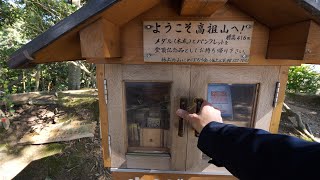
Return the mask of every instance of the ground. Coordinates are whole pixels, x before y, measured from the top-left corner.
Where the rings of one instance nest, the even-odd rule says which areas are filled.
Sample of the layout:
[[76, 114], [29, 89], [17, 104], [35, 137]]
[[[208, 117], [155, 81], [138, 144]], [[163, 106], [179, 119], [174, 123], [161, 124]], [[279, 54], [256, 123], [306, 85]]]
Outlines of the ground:
[[[18, 169], [26, 162], [37, 159], [28, 165], [22, 172], [17, 175], [14, 179], [43, 180], [57, 179], [61, 180], [66, 179], [110, 179], [108, 171], [103, 166], [101, 146], [99, 124], [96, 127], [95, 133], [93, 138], [84, 138], [66, 142], [52, 143], [44, 145], [21, 145], [17, 144], [18, 140], [26, 133], [34, 132], [33, 125], [49, 125], [53, 123], [60, 123], [69, 120], [75, 120], [83, 122], [94, 121], [98, 123], [98, 104], [97, 93], [94, 89], [83, 93], [67, 93], [59, 94], [57, 98], [53, 98], [57, 95], [46, 95], [46, 99], [42, 104], [48, 103], [50, 105], [31, 105], [30, 101], [27, 105], [18, 105], [14, 107], [15, 112], [10, 119], [11, 122], [9, 130], [0, 129], [0, 172], [2, 164], [11, 160], [14, 168]], [[0, 173], [0, 180], [4, 175]], [[50, 102], [46, 100], [51, 99]]]
[[[320, 96], [315, 96], [317, 95], [312, 96], [304, 95], [292, 94], [288, 94], [287, 93], [285, 102], [292, 110], [296, 112], [300, 112], [303, 122], [309, 125], [311, 130], [315, 137], [319, 138], [320, 136]], [[294, 118], [290, 121], [286, 119], [282, 119], [280, 122], [279, 131], [279, 133], [284, 134], [286, 134], [298, 137], [306, 140], [310, 140], [297, 131], [295, 128], [296, 126]]]
[[[12, 164], [13, 169], [18, 167], [18, 163], [30, 160], [31, 163], [19, 173], [14, 179], [20, 180], [43, 180], [60, 179], [58, 180], [71, 179], [111, 179], [109, 171], [103, 167], [99, 123], [96, 128], [95, 133], [93, 138], [84, 138], [67, 142], [53, 143], [42, 145], [31, 145], [27, 146], [17, 144], [18, 141], [25, 133], [34, 132], [33, 125], [59, 123], [67, 120], [94, 121], [98, 122], [98, 105], [97, 92], [94, 90], [79, 93], [74, 92], [42, 96], [46, 101], [42, 102], [38, 98], [37, 103], [50, 105], [32, 105], [32, 101], [27, 104], [14, 106], [15, 112], [10, 119], [11, 121], [10, 129], [7, 131], [0, 127], [0, 171], [1, 169], [1, 164], [7, 160], [15, 159]], [[312, 131], [316, 137], [320, 137], [320, 96], [314, 96], [314, 97], [288, 94], [285, 102], [294, 110], [302, 113], [302, 117], [304, 122], [309, 124]], [[282, 120], [280, 124], [279, 133], [301, 137], [291, 121]], [[37, 159], [32, 163], [30, 159]], [[19, 103], [24, 104], [25, 100]]]

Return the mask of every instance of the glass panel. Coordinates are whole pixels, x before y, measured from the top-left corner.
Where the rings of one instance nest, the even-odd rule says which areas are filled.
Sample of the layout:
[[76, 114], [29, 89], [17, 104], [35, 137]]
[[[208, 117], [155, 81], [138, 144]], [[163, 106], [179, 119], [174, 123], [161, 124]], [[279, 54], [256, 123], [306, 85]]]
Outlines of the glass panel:
[[[223, 119], [224, 123], [233, 124], [239, 126], [249, 127], [254, 118], [255, 103], [257, 88], [258, 84], [208, 84], [208, 90], [207, 99], [213, 106], [221, 111], [221, 115]], [[211, 158], [206, 155], [202, 153], [202, 159], [207, 160]]]
[[255, 104], [256, 91], [257, 85], [255, 84], [209, 84], [208, 89], [208, 101], [216, 108], [220, 110], [224, 121], [227, 123], [232, 123], [241, 126], [249, 126], [253, 118], [253, 112]]
[[125, 82], [126, 98], [126, 113], [127, 117], [128, 137], [128, 152], [168, 152], [168, 137], [170, 122], [170, 93], [171, 83], [147, 82]]

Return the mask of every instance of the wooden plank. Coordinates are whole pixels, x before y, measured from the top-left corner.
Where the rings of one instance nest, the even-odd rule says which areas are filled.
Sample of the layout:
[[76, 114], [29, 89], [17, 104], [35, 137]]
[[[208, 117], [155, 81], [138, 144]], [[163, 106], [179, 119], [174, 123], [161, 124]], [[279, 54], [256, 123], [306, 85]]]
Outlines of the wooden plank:
[[309, 13], [294, 0], [283, 0], [277, 1], [263, 0], [259, 0], [259, 3], [255, 0], [229, 0], [229, 2], [245, 12], [259, 21], [259, 22], [264, 24], [271, 28], [279, 27], [284, 25], [291, 24], [308, 20], [313, 18], [316, 19], [320, 19], [310, 13]]
[[162, 147], [163, 143], [163, 139], [162, 139], [164, 131], [165, 130], [160, 129], [144, 128], [142, 128], [141, 131], [140, 141], [141, 141], [140, 145], [144, 147]]
[[119, 42], [120, 38], [120, 31], [118, 26], [102, 18], [91, 24], [85, 28], [80, 31], [80, 37], [81, 49], [82, 57], [87, 59], [102, 58], [107, 58], [120, 57], [120, 46]]
[[[143, 29], [144, 55], [144, 62], [177, 62], [181, 63], [186, 62], [198, 62], [221, 63], [248, 63], [250, 55], [250, 51], [253, 27], [254, 25], [253, 21], [144, 21]], [[199, 26], [204, 27], [199, 31]], [[187, 29], [183, 26], [188, 26]]]
[[171, 159], [169, 155], [164, 157], [162, 156], [157, 156], [156, 154], [153, 156], [148, 156], [130, 155], [126, 155], [127, 164], [127, 168], [140, 169], [144, 169], [163, 170], [169, 170], [171, 169], [170, 165], [170, 161]]
[[183, 16], [210, 16], [220, 8], [224, 6], [227, 1], [228, 0], [183, 0], [182, 3], [180, 13]]
[[111, 6], [106, 10], [93, 16], [75, 27], [61, 36], [56, 40], [52, 42], [48, 43], [48, 45], [42, 49], [38, 50], [33, 54], [31, 54], [35, 60], [31, 62], [38, 64], [40, 63], [55, 62], [70, 60], [79, 60], [83, 59], [81, 55], [81, 50], [80, 43], [79, 32], [87, 26], [94, 22], [100, 18], [103, 18], [121, 27], [121, 26], [125, 24], [137, 16], [157, 5], [161, 0], [139, 0], [137, 3], [137, 0], [122, 0]]
[[126, 160], [125, 156], [127, 148], [127, 129], [125, 119], [125, 112], [123, 87], [122, 78], [122, 65], [105, 65], [105, 78], [107, 79], [108, 95], [108, 110], [109, 130], [109, 134], [111, 137], [111, 167], [120, 167]]
[[238, 179], [233, 176], [215, 175], [195, 175], [189, 174], [169, 173], [149, 173], [129, 172], [112, 172], [112, 178], [118, 180], [131, 180], [129, 179], [136, 180], [157, 180], [155, 179], [164, 180], [170, 179], [175, 180], [180, 180], [178, 179], [184, 180], [182, 179], [189, 180], [234, 180]]
[[173, 76], [172, 71], [172, 66], [170, 65], [143, 65], [145, 66], [137, 65], [126, 65], [128, 66], [123, 66], [123, 79], [127, 81], [146, 81], [150, 82], [155, 81], [165, 81], [169, 82], [172, 81]]
[[269, 42], [268, 46], [267, 59], [283, 59], [302, 60], [304, 57], [306, 46], [308, 40], [309, 30], [311, 22], [312, 21], [306, 21], [298, 23], [283, 26], [276, 28], [270, 30]]
[[[191, 17], [183, 17], [178, 14], [174, 9], [170, 8], [170, 2], [164, 1], [152, 9], [134, 19], [127, 24], [121, 27], [121, 46], [122, 62], [120, 63], [127, 64], [145, 64], [144, 60], [143, 51], [143, 30], [141, 22], [146, 21], [153, 20], [182, 20], [186, 21], [199, 20], [199, 18]], [[250, 54], [251, 54], [248, 65], [252, 66], [260, 65], [264, 65], [268, 66], [273, 65], [301, 65], [302, 60], [284, 60], [274, 59], [270, 60], [265, 58], [266, 55], [269, 37], [269, 28], [262, 24], [258, 22], [254, 19], [245, 14], [238, 9], [232, 5], [227, 5], [216, 11], [215, 16], [209, 17], [202, 17], [201, 20], [206, 21], [206, 20], [211, 21], [254, 21], [253, 35]], [[108, 60], [108, 63], [119, 63], [119, 60]], [[208, 63], [184, 63], [187, 64], [210, 64]], [[221, 65], [238, 65], [236, 64], [218, 64]]]
[[307, 46], [306, 49], [303, 63], [310, 64], [320, 64], [320, 28], [319, 24], [318, 24], [313, 21], [311, 21], [309, 34], [307, 42]]
[[178, 136], [179, 118], [176, 114], [176, 110], [180, 108], [180, 98], [185, 97], [189, 97], [190, 85], [190, 65], [173, 65], [173, 82], [171, 96], [171, 110], [170, 114], [171, 118], [170, 127], [170, 133], [172, 137], [171, 146], [171, 156], [172, 160], [171, 162], [172, 170], [176, 170], [185, 171], [186, 169], [187, 144], [188, 143], [187, 134], [187, 124], [185, 125], [184, 136], [180, 137]]
[[111, 167], [111, 160], [108, 141], [109, 130], [108, 117], [108, 113], [107, 109], [108, 109], [106, 102], [105, 95], [105, 88], [104, 84], [105, 74], [104, 65], [96, 65], [96, 74], [98, 91], [99, 105], [99, 109], [100, 125], [102, 141], [104, 167]]
[[289, 66], [281, 66], [279, 75], [280, 83], [280, 89], [279, 94], [278, 101], [275, 108], [274, 109], [272, 115], [272, 119], [271, 119], [269, 131], [272, 133], [278, 133], [282, 109], [285, 98], [285, 94], [286, 86], [288, 78]]

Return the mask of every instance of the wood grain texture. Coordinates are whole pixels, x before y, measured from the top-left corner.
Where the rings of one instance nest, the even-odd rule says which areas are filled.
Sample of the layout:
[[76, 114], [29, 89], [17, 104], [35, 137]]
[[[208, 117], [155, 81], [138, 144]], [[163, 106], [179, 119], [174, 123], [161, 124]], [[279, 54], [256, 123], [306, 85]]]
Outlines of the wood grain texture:
[[213, 175], [202, 175], [182, 174], [177, 174], [155, 173], [143, 173], [117, 172], [112, 172], [112, 178], [116, 180], [131, 180], [129, 179], [136, 180], [157, 180], [155, 179], [162, 180], [166, 180], [170, 179], [175, 180], [183, 179], [188, 180], [234, 180], [238, 179], [233, 176]]
[[106, 72], [105, 78], [107, 79], [108, 89], [108, 111], [109, 129], [109, 133], [111, 137], [111, 167], [120, 167], [126, 162], [125, 156], [127, 144], [127, 129], [124, 117], [125, 115], [124, 107], [125, 108], [123, 103], [124, 99], [122, 79], [122, 65], [105, 65], [105, 74]]
[[276, 28], [270, 30], [269, 42], [268, 46], [267, 59], [285, 59], [300, 60], [304, 59], [305, 52], [309, 34], [309, 32], [311, 21], [305, 21], [303, 22], [297, 23], [283, 26]]
[[140, 139], [141, 143], [139, 144], [144, 147], [162, 147], [163, 143], [163, 139], [162, 139], [164, 131], [165, 130], [159, 129], [145, 128], [141, 128], [141, 132]]
[[82, 57], [86, 59], [112, 58], [116, 57], [120, 57], [120, 46], [119, 42], [120, 38], [120, 31], [118, 26], [102, 18], [91, 24], [85, 28], [80, 31], [80, 37], [81, 49]]
[[127, 168], [142, 169], [164, 170], [170, 170], [170, 160], [171, 160], [170, 156], [166, 157], [148, 156], [127, 155], [126, 155], [127, 161]]
[[109, 107], [108, 105], [109, 119], [110, 123], [109, 128], [111, 139], [112, 167], [126, 167], [125, 163], [132, 163], [125, 159], [125, 155], [127, 150], [127, 128], [125, 116], [126, 116], [123, 83], [126, 82], [172, 82], [171, 87], [171, 105], [172, 107], [170, 113], [170, 130], [167, 141], [165, 141], [170, 149], [171, 158], [170, 167], [171, 170], [185, 170], [185, 162], [187, 137], [179, 138], [177, 132], [178, 127], [177, 122], [178, 117], [175, 115], [175, 111], [179, 106], [179, 100], [181, 96], [188, 96], [189, 92], [190, 70], [189, 66], [182, 65], [178, 66], [174, 65], [116, 65], [106, 64], [106, 77], [108, 81], [108, 98]]
[[279, 75], [280, 82], [280, 89], [278, 99], [278, 101], [275, 108], [274, 109], [272, 115], [272, 119], [270, 125], [269, 131], [272, 133], [278, 133], [279, 126], [281, 118], [282, 109], [285, 98], [286, 84], [287, 84], [288, 76], [289, 66], [281, 66]]
[[229, 0], [229, 2], [233, 4], [240, 9], [254, 17], [255, 19], [271, 28], [279, 27], [284, 25], [291, 24], [308, 20], [313, 18], [318, 19], [312, 16], [312, 13], [308, 13], [305, 9], [297, 4], [295, 0], [281, 0], [277, 1], [263, 0], [259, 0], [259, 3], [255, 0]]
[[305, 54], [303, 63], [312, 64], [320, 64], [320, 28], [319, 24], [318, 24], [313, 21], [311, 21], [309, 34], [307, 42]]
[[[207, 99], [207, 88], [209, 83], [246, 84], [256, 84], [260, 83], [260, 88], [258, 96], [258, 102], [256, 110], [255, 124], [254, 127], [262, 129], [269, 130], [273, 110], [272, 103], [275, 85], [279, 78], [279, 66], [270, 66], [266, 67], [256, 66], [245, 67], [241, 66], [191, 66], [191, 79], [190, 98], [200, 97], [206, 99]], [[209, 165], [206, 160], [202, 160], [202, 153], [197, 147], [197, 140], [199, 139], [194, 136], [194, 130], [190, 128], [188, 130], [187, 165], [187, 171], [194, 172], [222, 172], [229, 173], [226, 169], [217, 167], [213, 165]]]
[[173, 80], [171, 98], [171, 107], [172, 105], [171, 112], [170, 133], [172, 137], [171, 146], [171, 155], [172, 159], [171, 164], [173, 170], [179, 170], [186, 171], [186, 161], [187, 145], [188, 141], [187, 136], [187, 125], [185, 125], [184, 134], [183, 138], [178, 136], [178, 130], [179, 118], [176, 114], [176, 110], [180, 108], [180, 97], [189, 97], [190, 85], [190, 65], [173, 65]]
[[108, 111], [108, 108], [106, 103], [105, 94], [105, 89], [104, 85], [105, 73], [104, 65], [96, 65], [96, 69], [97, 85], [98, 89], [99, 105], [99, 110], [100, 124], [101, 134], [102, 140], [103, 154], [104, 167], [111, 167], [111, 159], [109, 149], [108, 139], [109, 131]]
[[[125, 25], [121, 29], [121, 52], [122, 54], [121, 63], [126, 64], [145, 64], [143, 57], [143, 32], [142, 23], [143, 21], [168, 20], [174, 20], [178, 21], [181, 20], [185, 21], [200, 20], [204, 21], [208, 20], [213, 21], [254, 21], [254, 25], [250, 56], [249, 63], [244, 65], [267, 65], [265, 66], [274, 65], [300, 65], [302, 61], [300, 60], [293, 60], [265, 59], [266, 55], [269, 37], [269, 28], [247, 15], [242, 12], [238, 9], [232, 5], [227, 4], [218, 10], [216, 12], [213, 16], [209, 17], [202, 17], [201, 19], [194, 17], [184, 17], [180, 16], [174, 9], [170, 7], [170, 2], [163, 1], [155, 7], [134, 19]], [[108, 63], [119, 63], [119, 59], [114, 60], [109, 60]], [[210, 64], [208, 63], [188, 63], [191, 64]], [[228, 64], [218, 64], [221, 65], [238, 65], [230, 63]]]
[[[159, 0], [122, 0], [111, 6], [105, 11], [96, 14], [91, 17], [80, 24], [76, 25], [71, 29], [67, 32], [66, 32], [57, 39], [47, 43], [47, 45], [41, 48], [32, 54], [35, 59], [32, 63], [40, 64], [38, 63], [56, 62], [70, 60], [79, 60], [83, 59], [81, 55], [80, 39], [79, 34], [80, 30], [86, 27], [100, 18], [103, 18], [121, 27], [121, 26], [125, 24], [137, 16], [148, 10], [153, 7], [161, 1]], [[59, 23], [59, 27], [57, 24], [57, 28], [62, 28], [60, 25], [64, 23]]]
[[215, 11], [224, 6], [227, 1], [228, 0], [183, 0], [182, 3], [180, 13], [183, 16], [208, 16], [212, 15]]

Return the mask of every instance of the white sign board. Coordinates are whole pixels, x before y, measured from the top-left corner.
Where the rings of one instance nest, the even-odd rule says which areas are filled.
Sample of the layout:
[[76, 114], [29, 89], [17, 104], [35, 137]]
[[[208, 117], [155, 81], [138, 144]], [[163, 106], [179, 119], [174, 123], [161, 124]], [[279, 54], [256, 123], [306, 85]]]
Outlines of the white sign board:
[[250, 56], [250, 51], [253, 27], [253, 21], [145, 21], [143, 29], [144, 40], [144, 62], [172, 62], [176, 63], [183, 62], [191, 62], [234, 63], [248, 63]]

